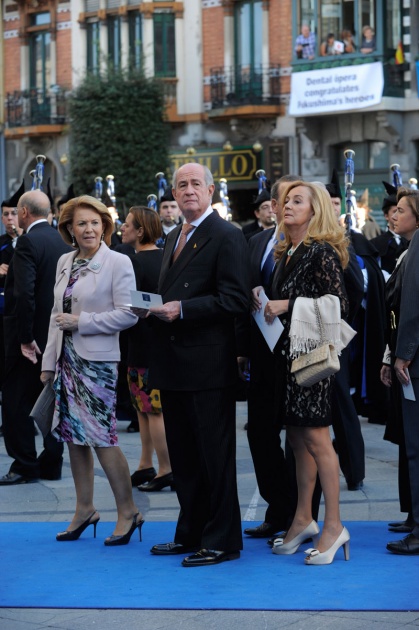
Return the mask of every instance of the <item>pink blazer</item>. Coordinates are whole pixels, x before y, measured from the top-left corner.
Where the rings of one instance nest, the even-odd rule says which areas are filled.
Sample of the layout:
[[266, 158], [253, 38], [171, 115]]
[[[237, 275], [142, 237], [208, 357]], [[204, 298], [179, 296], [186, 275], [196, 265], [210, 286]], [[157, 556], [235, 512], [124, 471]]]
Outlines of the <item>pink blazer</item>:
[[[119, 332], [134, 325], [138, 318], [132, 313], [127, 305], [131, 302], [130, 290], [136, 290], [135, 274], [129, 257], [111, 250], [103, 242], [99, 249], [79, 278], [74, 287], [72, 297], [72, 314], [79, 315], [78, 330], [72, 332], [74, 347], [78, 355], [84, 359], [95, 361], [120, 361]], [[51, 314], [48, 339], [42, 362], [42, 370], [55, 372], [57, 361], [62, 352], [63, 333], [56, 325], [56, 315], [63, 312], [63, 296], [69, 280], [72, 264], [77, 252], [71, 252], [62, 256], [58, 261], [54, 291], [54, 304]]]

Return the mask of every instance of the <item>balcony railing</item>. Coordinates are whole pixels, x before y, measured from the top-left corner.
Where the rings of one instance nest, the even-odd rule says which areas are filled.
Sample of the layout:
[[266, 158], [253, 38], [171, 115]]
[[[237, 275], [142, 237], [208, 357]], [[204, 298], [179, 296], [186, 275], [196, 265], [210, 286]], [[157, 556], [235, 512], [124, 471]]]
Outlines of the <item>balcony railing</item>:
[[33, 126], [40, 125], [61, 125], [65, 123], [67, 119], [67, 96], [65, 92], [60, 90], [55, 90], [45, 93], [41, 90], [31, 89], [32, 90], [18, 91], [7, 93], [6, 100], [6, 124], [8, 128]]
[[280, 88], [280, 65], [259, 65], [255, 66], [214, 67], [210, 71], [211, 99], [212, 109], [248, 105], [256, 105], [279, 104]]

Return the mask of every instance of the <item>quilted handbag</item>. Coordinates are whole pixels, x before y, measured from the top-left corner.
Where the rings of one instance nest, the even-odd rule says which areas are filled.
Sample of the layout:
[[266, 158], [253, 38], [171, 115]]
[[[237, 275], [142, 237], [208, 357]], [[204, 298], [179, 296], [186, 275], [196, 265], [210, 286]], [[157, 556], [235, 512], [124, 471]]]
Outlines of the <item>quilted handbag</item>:
[[317, 324], [319, 329], [321, 345], [309, 352], [301, 355], [292, 361], [291, 370], [295, 377], [298, 385], [302, 387], [310, 387], [316, 383], [336, 373], [340, 368], [340, 364], [337, 352], [333, 345], [325, 342], [323, 325], [319, 308], [317, 303], [317, 299], [314, 299], [314, 306]]

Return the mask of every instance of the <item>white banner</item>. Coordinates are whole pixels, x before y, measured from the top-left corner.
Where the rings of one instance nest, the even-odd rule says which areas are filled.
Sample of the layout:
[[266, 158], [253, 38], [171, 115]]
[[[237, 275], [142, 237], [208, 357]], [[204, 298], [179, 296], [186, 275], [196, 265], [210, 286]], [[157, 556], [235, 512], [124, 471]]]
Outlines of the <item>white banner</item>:
[[291, 77], [291, 94], [289, 110], [289, 116], [303, 116], [314, 114], [360, 109], [380, 103], [384, 85], [383, 68], [381, 62], [374, 63], [324, 69], [293, 73]]

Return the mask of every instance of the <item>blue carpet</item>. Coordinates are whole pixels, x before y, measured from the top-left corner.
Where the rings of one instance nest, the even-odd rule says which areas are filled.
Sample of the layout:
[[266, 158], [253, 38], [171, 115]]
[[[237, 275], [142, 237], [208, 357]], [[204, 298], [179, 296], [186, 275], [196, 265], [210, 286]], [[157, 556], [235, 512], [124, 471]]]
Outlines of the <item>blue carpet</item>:
[[98, 523], [98, 539], [93, 539], [93, 528], [89, 528], [78, 541], [62, 543], [55, 542], [55, 533], [65, 528], [59, 523], [0, 523], [0, 565], [3, 569], [0, 584], [0, 607], [40, 608], [145, 609], [294, 610], [419, 610], [417, 583], [419, 572], [419, 557], [396, 556], [385, 550], [386, 541], [400, 539], [400, 535], [387, 533], [385, 522], [346, 522], [351, 535], [351, 560], [344, 562], [343, 550], [339, 550], [333, 565], [317, 567], [304, 566], [302, 550], [291, 556], [274, 556], [264, 540], [246, 539], [241, 559], [211, 567], [185, 568], [179, 565], [182, 557], [157, 557], [149, 553], [150, 546], [173, 539], [174, 523], [145, 523], [143, 529], [145, 542], [140, 543], [136, 534], [127, 546], [108, 548], [103, 545], [103, 539], [112, 531], [113, 523]]

